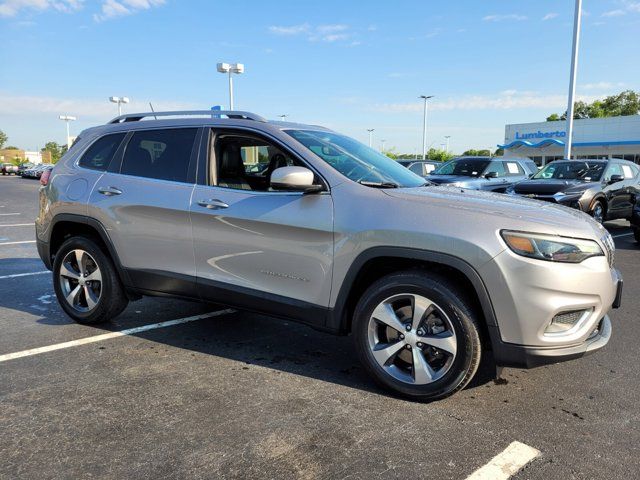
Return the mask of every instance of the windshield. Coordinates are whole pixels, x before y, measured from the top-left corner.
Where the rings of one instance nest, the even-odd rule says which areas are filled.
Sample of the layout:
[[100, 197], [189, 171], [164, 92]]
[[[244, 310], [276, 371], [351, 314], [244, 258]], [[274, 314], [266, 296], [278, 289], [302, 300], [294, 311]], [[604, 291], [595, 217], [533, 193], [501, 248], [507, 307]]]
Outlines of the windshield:
[[560, 179], [571, 180], [594, 181], [599, 181], [607, 164], [603, 162], [562, 161], [554, 161], [547, 165], [533, 176], [534, 179]]
[[455, 159], [445, 164], [431, 173], [431, 175], [454, 175], [475, 177], [479, 177], [484, 171], [490, 163], [490, 160], [472, 159], [466, 159]]
[[286, 130], [285, 132], [307, 148], [336, 170], [353, 181], [372, 186], [385, 187], [415, 187], [425, 185], [425, 180], [383, 154], [351, 138], [331, 132], [303, 130]]

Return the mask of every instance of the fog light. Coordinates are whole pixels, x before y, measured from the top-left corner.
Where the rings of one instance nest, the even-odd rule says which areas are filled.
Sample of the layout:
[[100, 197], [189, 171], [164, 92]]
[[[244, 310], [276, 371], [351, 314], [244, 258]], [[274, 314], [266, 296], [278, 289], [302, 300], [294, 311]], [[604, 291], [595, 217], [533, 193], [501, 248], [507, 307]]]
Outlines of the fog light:
[[587, 318], [592, 311], [592, 309], [588, 309], [584, 310], [578, 310], [563, 312], [554, 316], [551, 322], [545, 330], [545, 334], [554, 334], [567, 332]]

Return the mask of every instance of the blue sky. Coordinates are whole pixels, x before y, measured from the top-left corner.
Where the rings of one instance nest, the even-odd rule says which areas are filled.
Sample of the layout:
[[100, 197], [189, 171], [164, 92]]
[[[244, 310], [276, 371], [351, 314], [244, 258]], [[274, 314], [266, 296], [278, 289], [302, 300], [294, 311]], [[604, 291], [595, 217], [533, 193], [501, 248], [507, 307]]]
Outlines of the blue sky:
[[[449, 134], [452, 151], [493, 146], [503, 140], [505, 124], [543, 120], [551, 112], [563, 112], [566, 104], [574, 0], [440, 0], [351, 1], [163, 0], [0, 0], [0, 65], [0, 128], [8, 134], [10, 143], [32, 150], [49, 140], [64, 141], [64, 126], [58, 114], [77, 115], [71, 133], [111, 119], [118, 110], [106, 100], [111, 95], [128, 95], [133, 101], [124, 111], [145, 111], [150, 100], [156, 109], [203, 108], [228, 103], [226, 76], [216, 72], [216, 61], [243, 62], [247, 73], [235, 78], [236, 108], [253, 111], [271, 119], [286, 113], [291, 121], [323, 124], [367, 142], [367, 128], [373, 128], [376, 147], [385, 138], [387, 147], [411, 154], [421, 149], [421, 94], [435, 95], [429, 112], [428, 143], [439, 148]], [[640, 52], [637, 38], [640, 25], [640, 0], [585, 0], [577, 95], [589, 100], [626, 89], [640, 90]]]

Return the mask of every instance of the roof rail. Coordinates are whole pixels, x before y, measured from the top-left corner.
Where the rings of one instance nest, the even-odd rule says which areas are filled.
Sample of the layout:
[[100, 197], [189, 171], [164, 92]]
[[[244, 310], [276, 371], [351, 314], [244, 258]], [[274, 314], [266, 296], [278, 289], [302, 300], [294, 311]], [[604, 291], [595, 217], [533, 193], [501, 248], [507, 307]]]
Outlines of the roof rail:
[[114, 124], [128, 122], [139, 121], [145, 118], [152, 117], [168, 117], [207, 116], [214, 117], [225, 116], [231, 119], [243, 119], [263, 122], [267, 122], [267, 120], [260, 116], [249, 112], [241, 111], [209, 110], [190, 110], [188, 111], [174, 111], [156, 112], [134, 113], [121, 115], [111, 120], [108, 124]]

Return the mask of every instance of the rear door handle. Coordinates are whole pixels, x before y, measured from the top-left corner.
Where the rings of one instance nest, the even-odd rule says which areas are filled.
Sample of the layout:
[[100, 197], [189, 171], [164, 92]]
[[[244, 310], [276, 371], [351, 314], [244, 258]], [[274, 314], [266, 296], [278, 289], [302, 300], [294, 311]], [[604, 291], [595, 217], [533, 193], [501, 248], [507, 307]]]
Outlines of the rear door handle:
[[104, 195], [108, 196], [119, 195], [123, 193], [122, 190], [119, 189], [115, 187], [99, 187], [98, 192]]
[[228, 204], [218, 199], [205, 199], [207, 200], [202, 200], [198, 202], [197, 202], [199, 206], [204, 207], [210, 209], [222, 209], [227, 208], [230, 206]]

